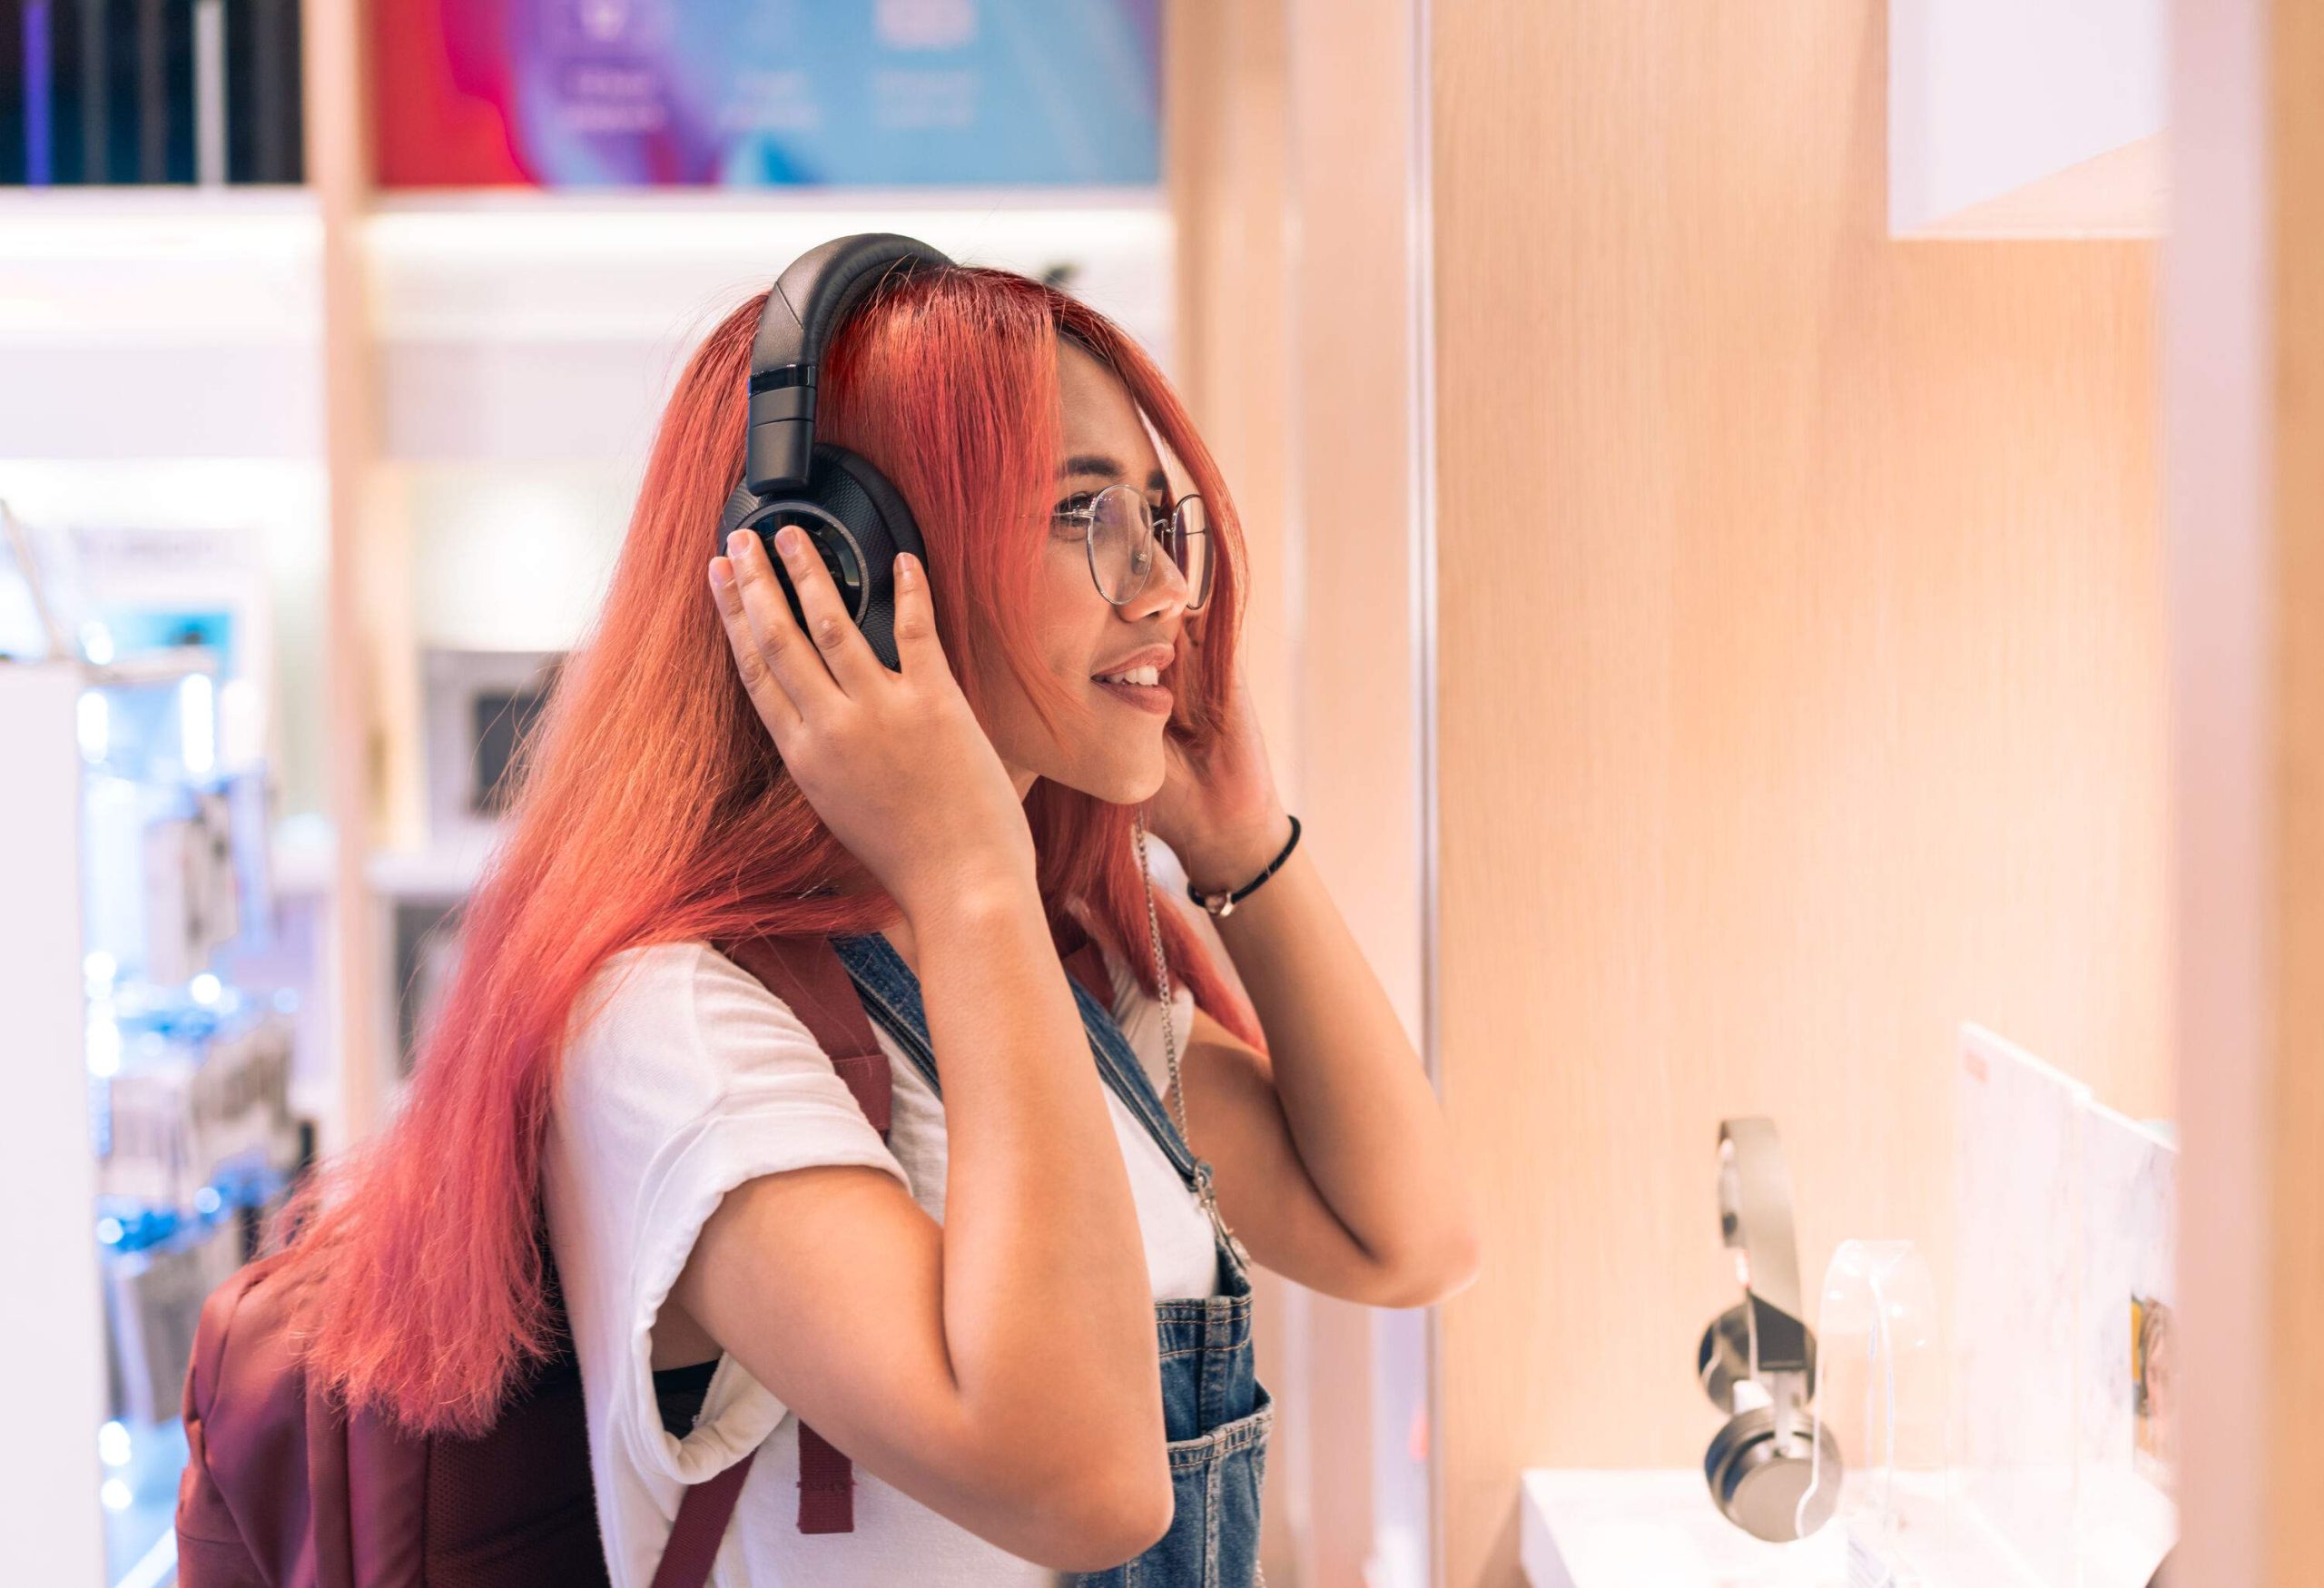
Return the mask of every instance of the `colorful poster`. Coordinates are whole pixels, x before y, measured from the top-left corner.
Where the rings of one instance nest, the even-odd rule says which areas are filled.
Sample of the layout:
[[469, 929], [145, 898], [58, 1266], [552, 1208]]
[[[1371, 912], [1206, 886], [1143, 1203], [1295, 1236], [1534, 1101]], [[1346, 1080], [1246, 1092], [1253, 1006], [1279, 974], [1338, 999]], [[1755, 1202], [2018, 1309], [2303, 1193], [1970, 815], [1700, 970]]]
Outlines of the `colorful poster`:
[[942, 186], [1150, 185], [1159, 180], [1158, 0], [394, 0], [372, 8], [379, 179], [386, 188], [517, 184], [554, 187], [703, 185]]

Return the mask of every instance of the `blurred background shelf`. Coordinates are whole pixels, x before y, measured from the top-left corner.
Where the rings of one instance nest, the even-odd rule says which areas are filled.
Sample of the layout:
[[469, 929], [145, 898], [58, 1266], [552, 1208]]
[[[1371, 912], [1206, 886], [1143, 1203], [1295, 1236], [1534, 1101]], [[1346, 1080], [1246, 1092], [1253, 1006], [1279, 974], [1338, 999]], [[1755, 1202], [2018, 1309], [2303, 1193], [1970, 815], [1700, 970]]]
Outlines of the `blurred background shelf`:
[[320, 455], [323, 410], [320, 359], [323, 318], [319, 268], [323, 231], [314, 193], [303, 188], [0, 190], [0, 354], [10, 378], [0, 385], [0, 437], [8, 458], [52, 459], [314, 459]]

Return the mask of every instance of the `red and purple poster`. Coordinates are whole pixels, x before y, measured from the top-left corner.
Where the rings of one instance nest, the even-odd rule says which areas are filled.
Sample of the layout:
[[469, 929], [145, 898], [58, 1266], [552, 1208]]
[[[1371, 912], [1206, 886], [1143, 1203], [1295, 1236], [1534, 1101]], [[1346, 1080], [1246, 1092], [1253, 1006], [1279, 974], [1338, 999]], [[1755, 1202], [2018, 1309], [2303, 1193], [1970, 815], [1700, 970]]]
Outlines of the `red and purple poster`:
[[373, 8], [378, 177], [383, 186], [1149, 185], [1159, 180], [1158, 0], [387, 0]]

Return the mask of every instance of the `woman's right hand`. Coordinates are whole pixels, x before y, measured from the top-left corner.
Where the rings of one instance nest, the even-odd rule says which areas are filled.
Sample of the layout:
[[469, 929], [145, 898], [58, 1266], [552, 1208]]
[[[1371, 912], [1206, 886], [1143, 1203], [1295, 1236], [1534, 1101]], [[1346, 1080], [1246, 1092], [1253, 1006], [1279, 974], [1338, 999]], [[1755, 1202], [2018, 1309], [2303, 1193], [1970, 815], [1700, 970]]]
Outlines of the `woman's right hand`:
[[911, 920], [916, 909], [984, 883], [1031, 885], [1036, 857], [1029, 824], [1010, 777], [963, 695], [942, 651], [923, 571], [909, 555], [897, 557], [894, 629], [901, 673], [887, 668], [852, 620], [823, 563], [794, 527], [776, 538], [807, 624], [795, 620], [757, 532], [739, 529], [729, 538], [727, 555], [711, 559], [710, 581], [742, 681], [801, 793], [841, 843], [873, 874]]

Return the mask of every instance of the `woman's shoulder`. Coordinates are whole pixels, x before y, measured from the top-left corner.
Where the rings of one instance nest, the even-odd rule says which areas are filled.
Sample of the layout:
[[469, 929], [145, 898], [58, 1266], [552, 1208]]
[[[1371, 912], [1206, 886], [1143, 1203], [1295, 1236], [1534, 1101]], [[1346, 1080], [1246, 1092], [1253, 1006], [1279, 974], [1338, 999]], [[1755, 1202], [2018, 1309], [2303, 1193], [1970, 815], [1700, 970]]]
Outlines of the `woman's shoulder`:
[[576, 1041], [585, 1043], [638, 1014], [665, 1015], [690, 999], [701, 959], [712, 952], [708, 944], [694, 939], [635, 945], [613, 953], [598, 963], [576, 999], [574, 1024]]
[[750, 1080], [801, 1071], [833, 1074], [830, 1061], [806, 1026], [773, 991], [706, 941], [689, 939], [635, 945], [610, 955], [596, 969], [578, 1000], [566, 1060], [568, 1088], [605, 1088], [625, 1093], [643, 1081], [707, 1098]]
[[684, 938], [635, 945], [615, 952], [601, 962], [583, 990], [579, 1023], [586, 1026], [642, 1011], [659, 1017], [677, 1011], [675, 1005], [700, 1015], [707, 994], [710, 1013], [729, 1013], [731, 1001], [738, 997], [744, 1005], [760, 1004], [788, 1012], [780, 997], [707, 940]]

